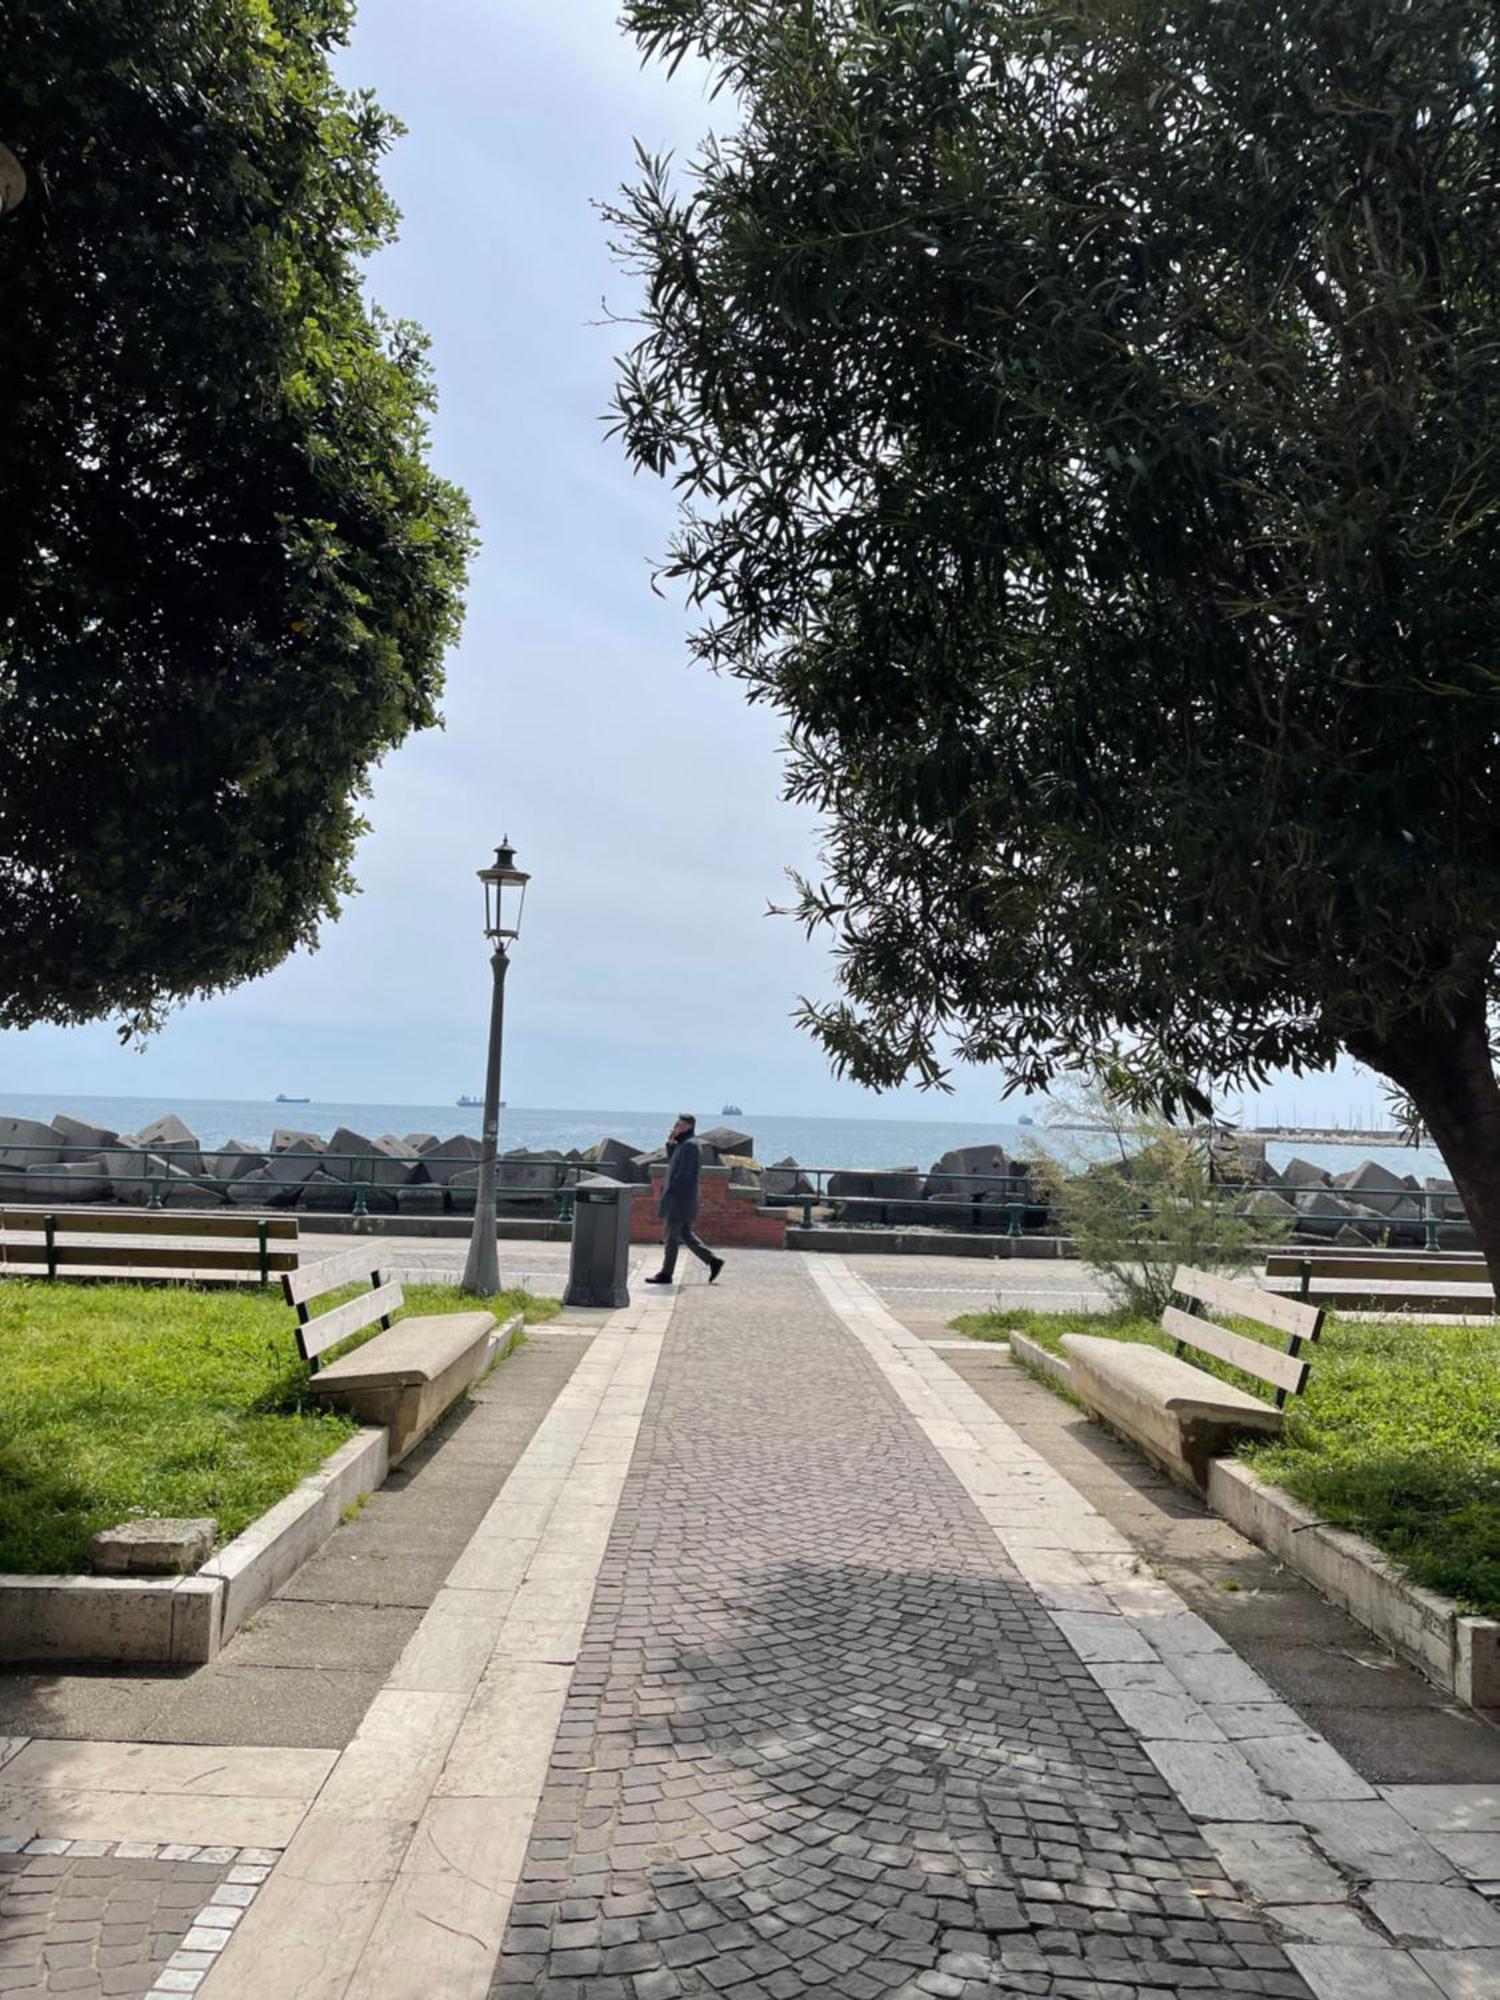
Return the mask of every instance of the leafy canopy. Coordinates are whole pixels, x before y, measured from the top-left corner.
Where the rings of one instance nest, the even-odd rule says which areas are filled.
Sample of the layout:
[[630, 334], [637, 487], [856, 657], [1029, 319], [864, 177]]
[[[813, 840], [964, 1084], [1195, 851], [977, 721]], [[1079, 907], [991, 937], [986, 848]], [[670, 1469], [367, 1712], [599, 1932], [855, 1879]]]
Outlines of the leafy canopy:
[[311, 942], [346, 890], [369, 768], [387, 750], [436, 720], [443, 654], [457, 635], [472, 532], [467, 502], [424, 463], [431, 392], [420, 331], [372, 312], [361, 294], [361, 262], [395, 231], [377, 168], [398, 127], [371, 99], [334, 83], [328, 59], [349, 28], [353, 0], [10, 0], [0, 14], [0, 131], [31, 179], [27, 200], [0, 229], [4, 361], [0, 384], [0, 1025], [86, 1020], [113, 1011], [147, 1022], [177, 998], [245, 981]]
[[1174, 1078], [1257, 1079], [1387, 1040], [1483, 991], [1499, 934], [1500, 186], [1496, 96], [1500, 14], [1483, 0], [632, 0], [625, 18], [647, 52], [708, 59], [741, 123], [680, 171], [651, 157], [610, 214], [621, 253], [644, 280], [644, 332], [622, 365], [617, 422], [634, 461], [676, 480], [684, 511], [667, 570], [707, 615], [696, 650], [787, 718], [791, 792], [827, 815], [826, 881], [802, 887], [801, 915], [834, 928], [844, 1000], [805, 1015], [839, 1067], [872, 1085], [941, 1080], [943, 1040], [1034, 1087], [1122, 1032]]

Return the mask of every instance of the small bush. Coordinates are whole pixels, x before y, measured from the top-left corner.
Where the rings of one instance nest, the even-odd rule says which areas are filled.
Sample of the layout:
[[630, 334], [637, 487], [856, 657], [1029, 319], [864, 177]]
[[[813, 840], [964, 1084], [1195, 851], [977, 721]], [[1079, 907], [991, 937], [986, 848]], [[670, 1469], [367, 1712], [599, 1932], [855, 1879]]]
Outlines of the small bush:
[[1155, 1319], [1172, 1299], [1172, 1275], [1179, 1265], [1241, 1273], [1253, 1264], [1257, 1248], [1279, 1237], [1279, 1225], [1247, 1209], [1243, 1196], [1221, 1183], [1208, 1139], [1157, 1116], [1130, 1110], [1100, 1087], [1079, 1094], [1066, 1105], [1073, 1123], [1088, 1125], [1087, 1144], [1081, 1134], [1063, 1151], [1048, 1149], [1036, 1161], [1034, 1171], [1083, 1261], [1100, 1275], [1114, 1304], [1125, 1314]]

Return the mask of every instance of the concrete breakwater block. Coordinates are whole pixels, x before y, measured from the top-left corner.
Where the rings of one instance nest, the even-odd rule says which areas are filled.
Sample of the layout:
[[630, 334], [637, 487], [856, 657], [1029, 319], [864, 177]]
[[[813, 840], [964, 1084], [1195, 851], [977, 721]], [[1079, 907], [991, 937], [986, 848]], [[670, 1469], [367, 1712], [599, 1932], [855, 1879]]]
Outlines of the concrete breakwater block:
[[63, 1153], [63, 1138], [53, 1127], [23, 1118], [0, 1117], [0, 1165], [24, 1169], [32, 1165], [47, 1164], [61, 1160]]
[[64, 1141], [63, 1157], [65, 1161], [96, 1157], [100, 1152], [118, 1145], [120, 1135], [115, 1131], [73, 1118], [65, 1114], [57, 1114], [51, 1121], [52, 1128]]

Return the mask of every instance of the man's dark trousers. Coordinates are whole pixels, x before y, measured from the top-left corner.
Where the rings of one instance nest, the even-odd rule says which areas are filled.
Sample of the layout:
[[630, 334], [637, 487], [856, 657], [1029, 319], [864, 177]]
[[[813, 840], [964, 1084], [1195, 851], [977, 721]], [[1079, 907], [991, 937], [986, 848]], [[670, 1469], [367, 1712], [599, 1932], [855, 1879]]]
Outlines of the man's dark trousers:
[[696, 1234], [689, 1221], [675, 1221], [668, 1219], [665, 1232], [662, 1272], [668, 1279], [673, 1276], [680, 1248], [685, 1247], [710, 1269], [717, 1260]]

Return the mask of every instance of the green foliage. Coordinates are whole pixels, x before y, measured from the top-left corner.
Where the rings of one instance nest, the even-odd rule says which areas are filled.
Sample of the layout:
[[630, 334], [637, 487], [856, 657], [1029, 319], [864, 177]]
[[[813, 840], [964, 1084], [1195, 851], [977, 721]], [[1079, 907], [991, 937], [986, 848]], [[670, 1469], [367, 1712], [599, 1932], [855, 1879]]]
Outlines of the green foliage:
[[1081, 1260], [1102, 1276], [1107, 1291], [1120, 1311], [1151, 1319], [1172, 1301], [1172, 1276], [1179, 1265], [1238, 1272], [1250, 1268], [1256, 1247], [1277, 1238], [1284, 1226], [1256, 1213], [1255, 1198], [1225, 1187], [1207, 1139], [1150, 1113], [1134, 1111], [1100, 1087], [1070, 1095], [1066, 1105], [1072, 1122], [1086, 1121], [1089, 1134], [1049, 1133], [1058, 1150], [1043, 1153], [1033, 1169], [1066, 1233], [1074, 1238]]
[[[1450, 1596], [1481, 1616], [1500, 1614], [1500, 1325], [1423, 1325], [1342, 1319], [1330, 1318], [1315, 1349], [1306, 1393], [1288, 1402], [1281, 1438], [1243, 1449], [1256, 1469], [1326, 1520], [1366, 1536], [1421, 1584]], [[1075, 1331], [1171, 1346], [1154, 1321], [1109, 1313], [1022, 1314], [998, 1310], [953, 1322], [970, 1336], [1001, 1341], [1016, 1327], [1052, 1352], [1061, 1352], [1062, 1334]], [[1195, 1354], [1193, 1363], [1228, 1380], [1245, 1381], [1223, 1365]], [[1274, 1338], [1238, 1320], [1235, 1329], [1251, 1337]]]
[[362, 260], [392, 237], [397, 219], [377, 172], [398, 127], [372, 100], [337, 86], [329, 63], [352, 18], [352, 0], [11, 0], [0, 13], [0, 130], [30, 176], [28, 199], [0, 229], [5, 362], [0, 374], [0, 729], [6, 758], [0, 813], [0, 1025], [81, 1021], [114, 1012], [147, 1026], [176, 1000], [254, 978], [315, 937], [346, 891], [370, 767], [411, 732], [436, 723], [444, 652], [457, 636], [473, 530], [466, 500], [425, 465], [431, 385], [419, 329], [385, 320], [362, 296]]
[[[351, 1420], [324, 1410], [307, 1396], [308, 1371], [296, 1353], [290, 1312], [277, 1292], [6, 1281], [0, 1285], [0, 1512], [0, 1572], [68, 1573], [86, 1568], [90, 1536], [135, 1515], [215, 1516], [227, 1541], [310, 1473], [356, 1428]], [[450, 1286], [410, 1287], [405, 1312], [470, 1311], [475, 1303]], [[552, 1317], [558, 1303], [508, 1291], [485, 1303], [500, 1321], [523, 1309], [530, 1320]]]
[[625, 19], [649, 54], [706, 57], [743, 120], [681, 171], [650, 157], [611, 213], [619, 250], [643, 281], [644, 335], [621, 365], [617, 423], [633, 461], [673, 479], [682, 525], [666, 568], [705, 616], [696, 651], [783, 715], [791, 744], [790, 792], [826, 816], [825, 880], [801, 885], [800, 917], [833, 933], [844, 998], [803, 1013], [838, 1068], [873, 1086], [941, 1082], [947, 1046], [1038, 1088], [1121, 1030], [1156, 1059], [1155, 1094], [1330, 1062], [1343, 1045], [1380, 1064], [1408, 1032], [1482, 1010], [1500, 919], [1495, 604], [1500, 592], [1500, 126], [1494, 115], [1500, 17], [1485, 0], [1145, 0], [751, 0], [629, 0]]

